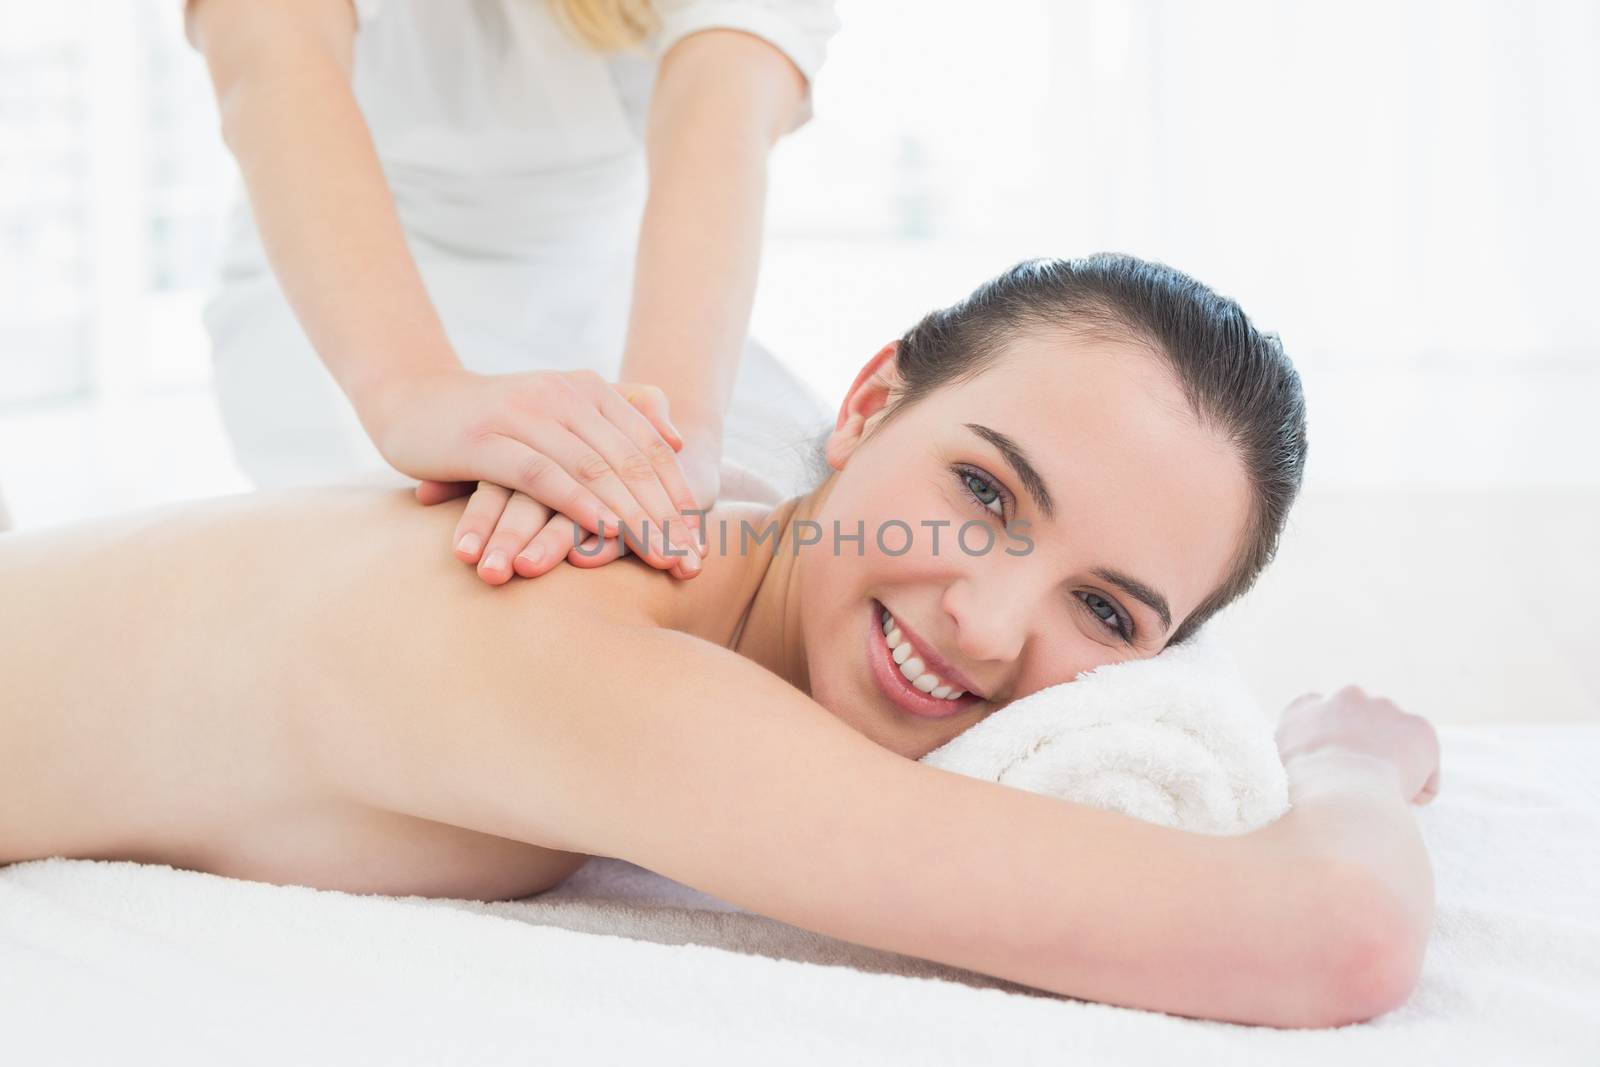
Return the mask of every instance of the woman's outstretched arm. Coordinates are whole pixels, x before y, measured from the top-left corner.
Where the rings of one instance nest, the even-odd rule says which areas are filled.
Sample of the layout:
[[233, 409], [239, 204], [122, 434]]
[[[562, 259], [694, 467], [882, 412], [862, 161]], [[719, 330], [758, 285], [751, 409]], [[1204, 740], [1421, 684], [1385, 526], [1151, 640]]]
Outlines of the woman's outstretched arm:
[[519, 651], [483, 647], [450, 707], [357, 708], [313, 720], [307, 740], [332, 783], [370, 804], [534, 844], [631, 861], [748, 909], [834, 937], [963, 967], [1072, 997], [1191, 1016], [1282, 1026], [1328, 1026], [1363, 1019], [1394, 1007], [1409, 993], [1404, 916], [1374, 880], [1334, 853], [1321, 854], [1286, 820], [1238, 838], [1192, 834], [923, 766], [878, 747], [774, 675], [722, 648], [676, 631], [577, 619], [558, 631], [510, 636]]

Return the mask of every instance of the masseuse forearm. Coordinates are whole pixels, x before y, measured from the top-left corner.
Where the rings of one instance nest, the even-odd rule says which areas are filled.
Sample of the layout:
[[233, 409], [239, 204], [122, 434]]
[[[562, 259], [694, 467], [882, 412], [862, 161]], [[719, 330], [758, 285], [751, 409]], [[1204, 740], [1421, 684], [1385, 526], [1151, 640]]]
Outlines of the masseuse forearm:
[[[652, 169], [652, 188], [641, 229], [632, 308], [621, 379], [658, 384], [666, 393], [675, 419], [719, 425], [730, 403], [754, 294], [766, 178], [766, 145], [746, 136], [728, 144], [709, 144], [709, 131], [685, 131], [696, 143], [681, 145], [684, 156], [675, 156]], [[703, 154], [714, 158], [703, 165], [684, 157]]]
[[803, 96], [799, 76], [769, 45], [735, 32], [715, 31], [690, 36], [668, 53], [652, 103], [647, 140], [651, 187], [642, 221], [622, 379], [657, 384], [666, 391], [675, 422], [718, 431], [729, 405], [755, 293], [767, 178], [767, 157], [775, 140], [786, 130]]
[[369, 390], [396, 372], [459, 366], [412, 258], [368, 129], [350, 88], [350, 15], [346, 5], [269, 5], [200, 0], [191, 19], [192, 37], [206, 55], [218, 96], [223, 136], [239, 165], [267, 256], [289, 301], [317, 352], [358, 407]]

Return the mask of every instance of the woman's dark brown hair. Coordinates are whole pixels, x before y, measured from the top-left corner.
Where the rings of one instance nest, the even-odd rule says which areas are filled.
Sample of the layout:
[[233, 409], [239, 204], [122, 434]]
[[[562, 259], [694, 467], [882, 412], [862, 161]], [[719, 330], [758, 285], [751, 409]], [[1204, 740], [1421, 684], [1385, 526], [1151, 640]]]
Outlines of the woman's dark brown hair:
[[885, 409], [883, 422], [938, 389], [968, 380], [991, 366], [1011, 339], [1022, 331], [1053, 330], [1142, 344], [1168, 364], [1198, 420], [1232, 444], [1244, 467], [1253, 493], [1249, 524], [1227, 579], [1187, 617], [1166, 645], [1182, 644], [1215, 614], [1247, 591], [1274, 557], [1290, 509], [1301, 487], [1308, 449], [1306, 409], [1300, 378], [1276, 335], [1256, 330], [1237, 303], [1167, 265], [1121, 254], [1103, 253], [1076, 259], [1034, 259], [1017, 264], [954, 305], [929, 313], [901, 338], [895, 364], [902, 384]]

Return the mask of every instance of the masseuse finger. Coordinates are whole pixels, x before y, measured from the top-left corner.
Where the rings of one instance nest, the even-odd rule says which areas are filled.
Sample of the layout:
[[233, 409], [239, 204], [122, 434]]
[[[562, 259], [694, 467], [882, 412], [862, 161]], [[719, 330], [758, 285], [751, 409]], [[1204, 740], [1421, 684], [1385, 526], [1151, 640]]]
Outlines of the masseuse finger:
[[[642, 559], [662, 569], [671, 569], [679, 564], [697, 571], [699, 561], [684, 518], [664, 488], [657, 466], [663, 455], [675, 470], [676, 459], [669, 447], [631, 406], [614, 397], [618, 412], [638, 421], [652, 443], [643, 451], [614, 423], [596, 407], [575, 410], [568, 415], [570, 428], [610, 466], [591, 486], [604, 499], [618, 509], [628, 524], [627, 534], [636, 542], [643, 542]], [[635, 502], [635, 511], [627, 511], [618, 506], [615, 498], [623, 494]], [[675, 549], [669, 554], [664, 548], [669, 539]], [[642, 544], [630, 545], [638, 553]], [[646, 522], [655, 529], [646, 530]]]
[[[582, 387], [589, 391], [601, 414], [622, 432], [640, 455], [650, 462], [660, 485], [671, 505], [671, 529], [683, 529], [689, 525], [688, 513], [699, 508], [677, 458], [673, 443], [664, 436], [652, 419], [658, 417], [665, 421], [666, 398], [661, 390], [653, 386], [628, 384], [621, 388], [633, 391], [626, 394], [601, 381]], [[678, 449], [684, 441], [674, 428]]]
[[597, 531], [602, 521], [614, 530], [621, 521], [617, 513], [568, 471], [585, 471], [585, 464], [604, 466], [604, 461], [560, 423], [530, 418], [516, 428], [514, 437], [504, 433], [493, 435], [474, 446], [473, 463], [494, 483], [520, 491], [557, 512], [573, 517], [588, 531]]
[[588, 535], [567, 516], [554, 513], [543, 527], [520, 552], [513, 561], [515, 572], [525, 578], [533, 578], [545, 573], [564, 559], [574, 546], [575, 542]]
[[511, 495], [511, 490], [490, 482], [479, 482], [458, 523], [453, 535], [456, 557], [464, 562], [475, 564], [480, 560], [482, 552]]
[[680, 432], [672, 423], [668, 412], [669, 402], [663, 390], [656, 386], [644, 383], [616, 382], [614, 389], [622, 398], [645, 415], [654, 427], [675, 450], [680, 450], [685, 443]]
[[567, 561], [576, 567], [596, 567], [613, 561], [628, 553], [620, 538], [605, 538], [603, 546], [597, 548], [602, 540], [591, 533], [583, 541], [580, 547], [576, 547], [566, 555]]
[[[562, 492], [552, 489], [545, 492], [525, 491], [557, 512], [572, 516], [589, 532], [598, 532], [602, 521], [608, 534], [626, 528], [627, 536], [638, 542], [648, 536], [650, 552], [645, 561], [663, 570], [673, 566], [679, 557], [665, 555], [660, 531], [651, 532], [652, 518], [612, 466], [612, 457], [631, 447], [616, 428], [603, 418], [587, 397], [575, 393], [580, 402], [563, 414], [563, 423], [531, 420], [517, 431], [518, 437], [537, 448], [546, 464], [534, 473], [554, 485], [557, 474], [573, 487], [566, 495], [578, 509], [562, 505]], [[654, 480], [653, 470], [645, 466], [649, 479]], [[661, 507], [668, 507], [662, 495]], [[592, 521], [585, 519], [585, 508]]]
[[513, 576], [513, 561], [546, 525], [553, 513], [548, 508], [519, 491], [511, 495], [489, 539], [478, 568], [479, 577], [493, 585], [503, 584]]
[[431, 506], [472, 493], [476, 490], [478, 483], [470, 481], [444, 481], [422, 480], [416, 489], [415, 494], [419, 502], [425, 506]]

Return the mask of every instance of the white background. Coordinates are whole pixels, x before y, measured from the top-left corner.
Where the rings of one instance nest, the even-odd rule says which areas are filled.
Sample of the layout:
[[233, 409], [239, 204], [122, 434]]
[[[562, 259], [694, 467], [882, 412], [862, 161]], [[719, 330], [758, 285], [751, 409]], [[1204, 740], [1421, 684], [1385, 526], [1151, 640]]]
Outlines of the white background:
[[[1592, 485], [1598, 479], [1592, 409], [1600, 394], [1600, 308], [1593, 265], [1600, 175], [1600, 5], [1573, 0], [1320, 3], [994, 0], [984, 4], [840, 0], [843, 26], [816, 87], [816, 119], [780, 146], [775, 162], [767, 255], [753, 329], [832, 400], [865, 356], [923, 312], [1021, 257], [1117, 249], [1166, 260], [1239, 298], [1260, 324], [1280, 332], [1305, 377], [1312, 417], [1311, 484]], [[158, 0], [0, 0], [0, 477], [20, 525], [42, 524], [143, 502], [241, 488], [207, 397], [207, 355], [197, 316], [234, 180], [200, 58], [184, 43], [174, 4]]]

